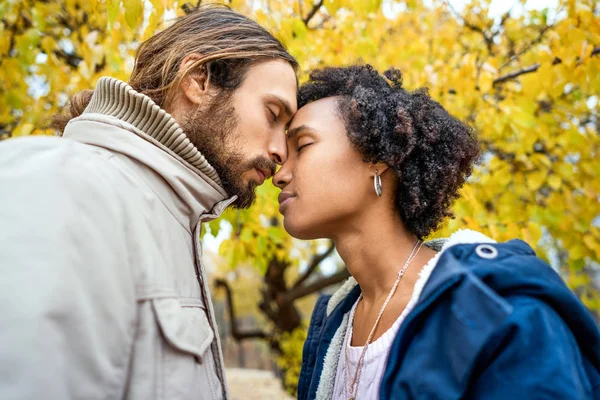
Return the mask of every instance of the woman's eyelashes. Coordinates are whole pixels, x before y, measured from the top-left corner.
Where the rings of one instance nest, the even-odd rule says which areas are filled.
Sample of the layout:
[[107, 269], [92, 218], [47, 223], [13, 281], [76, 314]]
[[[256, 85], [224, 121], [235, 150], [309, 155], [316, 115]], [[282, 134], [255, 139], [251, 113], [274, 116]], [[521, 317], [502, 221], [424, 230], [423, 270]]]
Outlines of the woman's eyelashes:
[[272, 117], [272, 122], [277, 123], [279, 121], [278, 118], [277, 114], [270, 108], [268, 108], [269, 111]]
[[298, 146], [297, 151], [297, 153], [300, 153], [302, 149], [313, 144], [314, 143], [308, 143], [306, 144], [305, 144]]

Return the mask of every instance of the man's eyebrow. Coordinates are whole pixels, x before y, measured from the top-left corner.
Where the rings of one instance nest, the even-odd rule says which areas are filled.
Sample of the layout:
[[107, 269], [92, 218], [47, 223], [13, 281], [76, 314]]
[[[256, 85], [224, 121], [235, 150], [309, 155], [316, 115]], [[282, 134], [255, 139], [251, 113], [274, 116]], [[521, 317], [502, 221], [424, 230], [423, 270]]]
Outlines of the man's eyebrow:
[[291, 118], [293, 115], [292, 109], [290, 103], [286, 100], [276, 95], [272, 94], [268, 94], [267, 96], [269, 99], [274, 101], [280, 104], [283, 108], [284, 113], [288, 116], [287, 117]]
[[308, 130], [312, 130], [309, 126], [305, 125], [302, 125], [289, 130], [288, 129], [287, 136], [287, 140], [291, 140], [295, 138], [301, 131]]

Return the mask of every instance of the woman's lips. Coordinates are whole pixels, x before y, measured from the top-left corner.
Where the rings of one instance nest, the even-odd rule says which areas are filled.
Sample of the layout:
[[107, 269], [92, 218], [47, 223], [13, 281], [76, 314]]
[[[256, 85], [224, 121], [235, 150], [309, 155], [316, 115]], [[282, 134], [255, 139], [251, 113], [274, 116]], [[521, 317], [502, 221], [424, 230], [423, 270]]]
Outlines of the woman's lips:
[[290, 193], [285, 192], [281, 192], [278, 198], [280, 204], [279, 208], [279, 212], [283, 214], [285, 207], [296, 197]]

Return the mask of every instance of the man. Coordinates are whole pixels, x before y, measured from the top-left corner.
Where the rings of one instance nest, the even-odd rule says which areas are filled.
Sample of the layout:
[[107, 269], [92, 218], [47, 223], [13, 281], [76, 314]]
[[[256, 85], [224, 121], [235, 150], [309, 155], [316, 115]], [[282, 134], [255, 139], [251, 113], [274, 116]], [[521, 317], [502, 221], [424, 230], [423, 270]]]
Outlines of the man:
[[202, 261], [201, 223], [218, 217], [228, 205], [247, 208], [255, 198], [254, 189], [274, 173], [275, 166], [286, 159], [285, 127], [296, 110], [296, 62], [276, 39], [256, 23], [224, 7], [201, 7], [139, 46], [133, 73], [128, 84], [109, 77], [100, 78], [94, 91], [77, 94], [71, 102], [71, 115], [57, 122], [63, 136], [13, 139], [0, 144], [0, 186], [2, 191], [0, 213], [0, 398], [95, 399], [219, 399], [227, 397], [222, 355]]

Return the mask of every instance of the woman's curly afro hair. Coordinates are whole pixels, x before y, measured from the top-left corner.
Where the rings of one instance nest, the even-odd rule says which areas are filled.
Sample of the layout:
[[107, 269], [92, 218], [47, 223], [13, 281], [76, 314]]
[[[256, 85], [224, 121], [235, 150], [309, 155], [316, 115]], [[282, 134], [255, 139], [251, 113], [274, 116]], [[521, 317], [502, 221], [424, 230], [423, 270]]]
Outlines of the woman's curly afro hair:
[[364, 157], [365, 162], [386, 163], [398, 178], [396, 197], [396, 206], [407, 229], [418, 237], [423, 238], [436, 229], [446, 217], [453, 217], [449, 207], [458, 196], [458, 191], [470, 174], [479, 152], [479, 145], [474, 131], [468, 126], [449, 114], [440, 104], [430, 98], [426, 88], [411, 92], [402, 88], [402, 76], [399, 70], [389, 69], [382, 76], [371, 65], [357, 65], [348, 67], [331, 67], [315, 70], [310, 74], [309, 81], [300, 87], [298, 95], [299, 107], [323, 98], [341, 96], [337, 106], [337, 111], [346, 128], [349, 139], [354, 146]]

